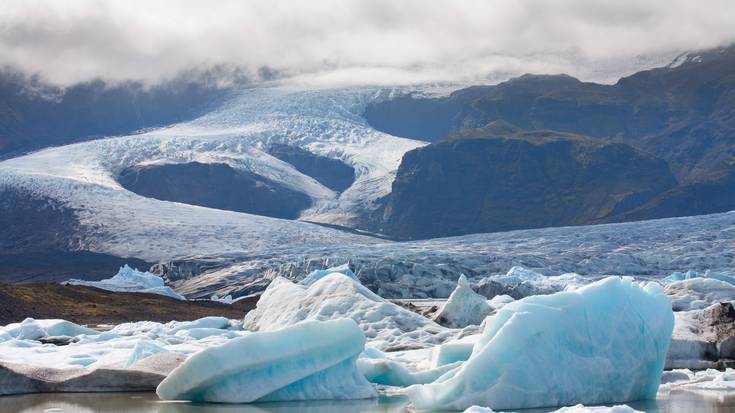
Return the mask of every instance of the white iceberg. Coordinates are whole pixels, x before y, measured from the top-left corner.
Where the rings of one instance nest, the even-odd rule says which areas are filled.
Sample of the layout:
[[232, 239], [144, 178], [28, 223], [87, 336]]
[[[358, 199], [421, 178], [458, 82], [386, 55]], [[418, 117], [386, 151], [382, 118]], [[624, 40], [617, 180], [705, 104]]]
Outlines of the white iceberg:
[[407, 310], [380, 297], [352, 278], [341, 273], [332, 273], [321, 278], [310, 285], [296, 284], [282, 277], [274, 279], [259, 299], [256, 308], [248, 313], [244, 318], [243, 327], [251, 331], [270, 331], [293, 325], [304, 320], [329, 320], [341, 318], [351, 318], [360, 326], [373, 347], [381, 350], [419, 348], [441, 343], [457, 332], [447, 329], [420, 315]]
[[723, 371], [712, 369], [694, 372], [688, 369], [678, 369], [666, 372], [662, 380], [661, 389], [662, 392], [669, 392], [678, 390], [701, 391], [707, 391], [714, 392], [723, 391], [730, 392], [735, 391], [735, 369], [728, 368]]
[[434, 319], [440, 324], [450, 327], [461, 328], [471, 325], [479, 325], [492, 310], [485, 297], [474, 292], [470, 284], [463, 273], [458, 280], [457, 286], [441, 309], [436, 315]]
[[673, 311], [682, 311], [702, 309], [716, 303], [735, 300], [735, 285], [713, 278], [705, 278], [697, 277], [673, 282], [665, 286], [665, 294], [671, 299]]
[[27, 340], [37, 340], [47, 337], [57, 337], [61, 336], [72, 337], [88, 334], [97, 334], [96, 331], [65, 320], [57, 319], [50, 319], [36, 320], [32, 318], [26, 318], [23, 322], [17, 323], [11, 323], [4, 327], [0, 327], [0, 343], [4, 336], [6, 340], [10, 339]]
[[160, 277], [154, 274], [139, 271], [124, 264], [120, 269], [116, 275], [111, 278], [98, 281], [92, 281], [73, 279], [64, 282], [64, 284], [73, 285], [87, 286], [115, 292], [128, 292], [156, 294], [166, 296], [180, 300], [186, 300], [186, 298], [164, 284], [164, 280]]
[[506, 305], [494, 315], [487, 318], [484, 332], [476, 344], [468, 361], [461, 367], [441, 377], [435, 383], [408, 387], [408, 396], [418, 410], [461, 410], [473, 405], [489, 406], [494, 409], [515, 409], [550, 406], [615, 403], [655, 397], [671, 337], [674, 321], [670, 303], [664, 294], [661, 286], [655, 283], [640, 286], [628, 278], [610, 277], [578, 289], [550, 295], [529, 297]]
[[217, 347], [211, 347], [193, 355], [173, 371], [157, 388], [157, 393], [162, 400], [187, 400], [203, 402], [244, 403], [259, 401], [317, 400], [330, 399], [361, 399], [377, 397], [376, 390], [357, 369], [356, 360], [364, 348], [365, 337], [355, 322], [347, 318], [324, 322], [308, 321], [277, 331], [252, 333]]

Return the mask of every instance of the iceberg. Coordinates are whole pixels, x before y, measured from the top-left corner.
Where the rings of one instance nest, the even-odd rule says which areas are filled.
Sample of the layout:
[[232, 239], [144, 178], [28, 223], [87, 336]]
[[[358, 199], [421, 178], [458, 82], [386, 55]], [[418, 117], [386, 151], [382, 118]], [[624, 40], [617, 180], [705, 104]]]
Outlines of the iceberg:
[[246, 315], [242, 326], [249, 331], [270, 331], [290, 326], [305, 320], [318, 320], [323, 321], [342, 318], [349, 318], [355, 321], [362, 329], [372, 346], [380, 350], [391, 350], [426, 347], [445, 341], [457, 332], [445, 328], [422, 316], [412, 312], [382, 298], [352, 278], [341, 273], [330, 273], [310, 285], [296, 284], [282, 277], [275, 278], [261, 296], [255, 308]]
[[152, 273], [139, 271], [130, 267], [126, 264], [111, 278], [98, 281], [91, 281], [75, 279], [66, 280], [63, 284], [70, 285], [88, 286], [115, 292], [130, 292], [156, 294], [166, 296], [180, 300], [186, 300], [186, 298], [164, 284], [164, 280], [160, 277]]
[[636, 284], [630, 278], [610, 277], [577, 289], [544, 296], [529, 297], [508, 304], [485, 321], [485, 328], [468, 359], [461, 367], [446, 374], [430, 384], [412, 386], [407, 389], [408, 396], [417, 410], [461, 410], [474, 405], [488, 406], [494, 409], [512, 409], [572, 405], [580, 403], [592, 405], [623, 402], [654, 397], [658, 388], [674, 324], [674, 318], [670, 303], [658, 283]]
[[90, 335], [99, 334], [96, 331], [65, 320], [57, 319], [52, 319], [36, 320], [32, 318], [27, 318], [20, 323], [11, 323], [4, 327], [0, 327], [0, 342], [4, 341], [3, 336], [5, 339], [32, 340], [37, 340], [47, 337], [74, 337], [82, 335]]
[[701, 309], [706, 308], [713, 304], [725, 301], [731, 301], [735, 300], [735, 285], [713, 278], [706, 278], [697, 277], [693, 278], [672, 282], [665, 286], [665, 294], [671, 299], [673, 311], [683, 311]]
[[492, 310], [485, 297], [474, 292], [470, 284], [464, 274], [459, 277], [457, 286], [441, 309], [436, 315], [434, 319], [440, 324], [450, 327], [461, 328], [471, 325], [479, 325]]
[[377, 391], [356, 368], [356, 359], [364, 351], [365, 336], [354, 321], [347, 319], [324, 321], [308, 321], [277, 331], [253, 333], [232, 340], [221, 346], [207, 348], [193, 355], [173, 371], [161, 382], [156, 391], [162, 400], [187, 400], [199, 402], [244, 403], [260, 401], [284, 401], [338, 399], [364, 399], [377, 397]]

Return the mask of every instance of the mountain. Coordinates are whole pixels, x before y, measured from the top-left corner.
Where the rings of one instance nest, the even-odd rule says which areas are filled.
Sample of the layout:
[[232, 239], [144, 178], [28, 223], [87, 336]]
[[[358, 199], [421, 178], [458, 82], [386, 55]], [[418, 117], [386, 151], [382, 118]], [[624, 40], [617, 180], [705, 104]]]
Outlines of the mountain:
[[445, 97], [431, 98], [409, 95], [368, 105], [364, 115], [372, 126], [387, 133], [423, 140], [437, 140], [453, 132], [481, 127], [495, 120], [504, 120], [527, 130], [553, 130], [583, 135], [608, 141], [623, 141], [670, 162], [674, 175], [682, 182], [702, 177], [714, 172], [732, 168], [735, 163], [735, 73], [735, 46], [682, 55], [666, 67], [643, 71], [621, 79], [613, 86], [584, 82], [565, 75], [526, 75], [492, 86], [471, 87], [457, 91]]
[[0, 71], [0, 159], [51, 146], [56, 146], [103, 136], [127, 134], [143, 129], [160, 126], [191, 119], [220, 104], [232, 91], [228, 88], [218, 86], [218, 80], [221, 75], [215, 71], [185, 73], [171, 80], [152, 86], [132, 81], [111, 84], [99, 79], [64, 87], [47, 84], [36, 78], [6, 68]]
[[[610, 85], [583, 82], [566, 75], [526, 75], [495, 85], [464, 88], [441, 98], [408, 94], [368, 104], [363, 114], [371, 125], [385, 132], [435, 142], [405, 154], [390, 195], [384, 199], [384, 210], [375, 215], [377, 229], [399, 237], [416, 238], [522, 228], [602, 222], [614, 222], [723, 212], [735, 209], [735, 71], [735, 46], [684, 54], [667, 66], [636, 73]], [[598, 152], [593, 162], [583, 163], [556, 149], [562, 143], [534, 145], [517, 141], [539, 136], [575, 136], [577, 141], [595, 142], [631, 152], [624, 156], [616, 156], [611, 148]], [[639, 156], [659, 158], [658, 168], [646, 168], [647, 162], [640, 163], [639, 178], [634, 178], [631, 161], [638, 162]], [[609, 195], [607, 201], [589, 202], [589, 196], [597, 196], [580, 182], [586, 182]], [[630, 184], [628, 197], [611, 189]], [[608, 165], [609, 171], [595, 168], [594, 161]], [[458, 138], [484, 140], [476, 142], [457, 142]], [[559, 196], [545, 196], [546, 189]], [[528, 147], [539, 153], [531, 156]], [[637, 182], [651, 186], [637, 187]]]
[[555, 226], [579, 225], [618, 221], [619, 215], [638, 207], [659, 194], [676, 186], [676, 181], [665, 162], [623, 143], [610, 143], [578, 135], [549, 131], [524, 131], [504, 121], [495, 121], [483, 128], [466, 130], [453, 135], [448, 139], [406, 153], [399, 168], [384, 210], [381, 230], [396, 237], [405, 239], [430, 238], [464, 234]]

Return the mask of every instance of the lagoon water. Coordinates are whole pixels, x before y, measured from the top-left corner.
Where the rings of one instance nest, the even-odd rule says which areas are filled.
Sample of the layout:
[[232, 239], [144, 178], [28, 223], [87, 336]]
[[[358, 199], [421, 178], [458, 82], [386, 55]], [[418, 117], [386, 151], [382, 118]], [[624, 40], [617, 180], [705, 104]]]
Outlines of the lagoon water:
[[[7, 413], [379, 413], [391, 413], [408, 412], [406, 398], [401, 396], [383, 397], [377, 400], [351, 401], [321, 401], [278, 403], [265, 403], [245, 405], [199, 404], [180, 402], [161, 402], [154, 393], [67, 393], [65, 394], [36, 394], [0, 397], [0, 412]], [[628, 403], [635, 409], [651, 413], [689, 413], [693, 412], [714, 413], [726, 413], [735, 412], [735, 392], [698, 393], [682, 391], [661, 396], [656, 400]], [[522, 410], [523, 413], [544, 413], [555, 410], [556, 408]]]

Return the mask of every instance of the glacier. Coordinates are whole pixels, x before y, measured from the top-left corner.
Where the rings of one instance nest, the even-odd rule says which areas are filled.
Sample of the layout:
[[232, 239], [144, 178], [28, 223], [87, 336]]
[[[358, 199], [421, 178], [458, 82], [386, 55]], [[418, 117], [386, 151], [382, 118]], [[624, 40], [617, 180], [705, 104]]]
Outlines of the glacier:
[[146, 272], [142, 272], [132, 268], [126, 264], [111, 278], [98, 281], [91, 281], [75, 279], [66, 280], [63, 284], [93, 287], [109, 291], [118, 292], [123, 292], [146, 293], [166, 296], [180, 300], [186, 300], [185, 297], [177, 293], [171, 288], [164, 285], [164, 280], [159, 276]]
[[361, 399], [377, 397], [377, 391], [356, 368], [356, 359], [364, 349], [365, 337], [355, 322], [348, 319], [324, 321], [307, 321], [276, 331], [253, 333], [232, 340], [223, 345], [208, 348], [190, 357], [161, 382], [156, 391], [162, 400], [188, 400], [201, 402], [246, 403], [257, 401], [275, 401], [341, 399]]
[[506, 305], [487, 320], [481, 337], [474, 346], [471, 356], [463, 366], [441, 377], [433, 383], [408, 387], [408, 396], [418, 410], [460, 410], [473, 405], [489, 406], [494, 409], [516, 409], [549, 406], [614, 403], [650, 398], [656, 395], [674, 325], [673, 312], [661, 286], [655, 283], [637, 285], [630, 278], [610, 277], [578, 289], [544, 296], [533, 296]]
[[[576, 271], [581, 277], [624, 275], [660, 278], [677, 271], [707, 271], [729, 277], [735, 275], [735, 257], [731, 252], [735, 236], [735, 213], [729, 213], [618, 224], [517, 231], [398, 243], [361, 233], [352, 233], [314, 224], [309, 221], [360, 228], [360, 219], [376, 209], [379, 199], [387, 194], [403, 153], [427, 143], [384, 134], [370, 127], [361, 116], [367, 104], [414, 89], [368, 88], [307, 90], [274, 86], [236, 91], [222, 106], [193, 120], [128, 136], [112, 137], [47, 149], [0, 162], [0, 186], [55, 200], [72, 210], [81, 227], [76, 249], [125, 257], [135, 257], [152, 263], [221, 261], [222, 265], [184, 277], [177, 277], [172, 287], [179, 293], [193, 298], [259, 293], [276, 274], [297, 280], [313, 271], [349, 262], [362, 283], [386, 298], [448, 297], [462, 272], [472, 281], [498, 275], [517, 265], [551, 277]], [[224, 163], [236, 169], [253, 172], [306, 194], [314, 201], [311, 209], [304, 211], [298, 222], [145, 198], [124, 189], [115, 180], [120, 171], [135, 165], [184, 162]], [[270, 144], [289, 144], [348, 164], [355, 169], [356, 182], [344, 192], [338, 194], [267, 153]]]

